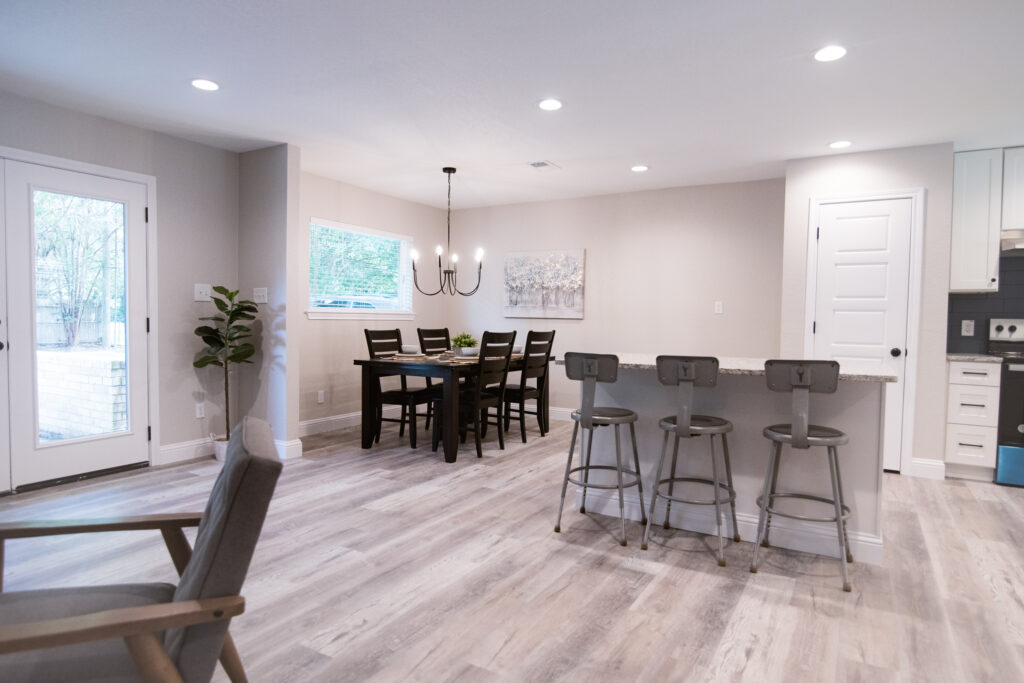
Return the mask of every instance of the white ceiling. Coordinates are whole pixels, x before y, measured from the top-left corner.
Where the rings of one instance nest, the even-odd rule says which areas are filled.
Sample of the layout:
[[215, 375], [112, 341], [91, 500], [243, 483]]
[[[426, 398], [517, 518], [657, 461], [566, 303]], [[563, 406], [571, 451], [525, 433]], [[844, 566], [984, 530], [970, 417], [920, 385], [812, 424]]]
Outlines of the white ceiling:
[[[0, 88], [240, 152], [283, 141], [301, 147], [303, 169], [376, 191], [437, 206], [446, 204], [444, 164], [459, 167], [453, 182], [453, 207], [458, 208], [782, 176], [784, 160], [829, 154], [828, 142], [850, 138], [856, 151], [953, 141], [959, 149], [1024, 144], [1024, 62], [1018, 49], [1024, 33], [1024, 0], [391, 0], [3, 0], [0, 4]], [[810, 55], [829, 42], [845, 45], [850, 53], [840, 62], [820, 64]], [[188, 84], [196, 76], [220, 82], [218, 93], [201, 93]], [[565, 101], [561, 112], [542, 112], [535, 104], [549, 95]], [[537, 171], [528, 163], [549, 159], [561, 168]], [[651, 166], [646, 175], [629, 172], [635, 162]]]

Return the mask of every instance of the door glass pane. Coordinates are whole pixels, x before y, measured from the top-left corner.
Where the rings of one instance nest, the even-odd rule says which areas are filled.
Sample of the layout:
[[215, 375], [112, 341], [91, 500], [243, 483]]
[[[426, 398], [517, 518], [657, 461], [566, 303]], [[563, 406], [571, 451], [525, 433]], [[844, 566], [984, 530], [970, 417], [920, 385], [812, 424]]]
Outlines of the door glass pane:
[[128, 427], [127, 372], [125, 310], [125, 208], [124, 203], [38, 190], [33, 192], [35, 255], [35, 299], [38, 439], [41, 444], [126, 431]]

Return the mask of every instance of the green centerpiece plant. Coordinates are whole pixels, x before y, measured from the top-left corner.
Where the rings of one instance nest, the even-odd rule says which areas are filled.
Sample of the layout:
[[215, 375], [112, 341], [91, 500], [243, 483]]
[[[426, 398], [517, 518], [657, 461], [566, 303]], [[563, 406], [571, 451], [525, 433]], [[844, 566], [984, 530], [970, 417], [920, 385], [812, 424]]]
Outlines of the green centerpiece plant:
[[452, 338], [452, 345], [457, 355], [465, 356], [474, 355], [473, 353], [467, 350], [476, 348], [479, 342], [479, 341], [467, 332], [464, 332]]
[[250, 359], [256, 351], [255, 346], [246, 339], [252, 338], [252, 328], [243, 321], [254, 320], [258, 310], [255, 302], [244, 299], [237, 299], [239, 290], [230, 290], [222, 286], [214, 286], [211, 299], [218, 310], [218, 315], [199, 318], [212, 324], [196, 327], [194, 332], [206, 345], [193, 362], [194, 367], [203, 368], [212, 365], [223, 367], [225, 431], [225, 439], [230, 436], [230, 395], [229, 372], [231, 364], [252, 363]]

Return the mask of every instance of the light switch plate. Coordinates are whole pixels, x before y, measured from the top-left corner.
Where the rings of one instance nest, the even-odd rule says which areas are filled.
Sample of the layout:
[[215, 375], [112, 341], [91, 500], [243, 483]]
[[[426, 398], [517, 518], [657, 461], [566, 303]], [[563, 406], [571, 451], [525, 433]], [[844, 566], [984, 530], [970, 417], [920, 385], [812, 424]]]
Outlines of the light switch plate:
[[268, 303], [268, 289], [264, 287], [259, 288], [253, 288], [253, 301], [256, 303]]
[[317, 393], [317, 403], [322, 405], [325, 401], [325, 391], [323, 390], [318, 390]]
[[723, 314], [723, 301], [715, 301], [713, 309], [715, 314]]
[[194, 284], [194, 301], [211, 301], [212, 287], [210, 284]]
[[962, 320], [961, 325], [961, 336], [968, 337], [973, 337], [975, 332], [975, 320]]

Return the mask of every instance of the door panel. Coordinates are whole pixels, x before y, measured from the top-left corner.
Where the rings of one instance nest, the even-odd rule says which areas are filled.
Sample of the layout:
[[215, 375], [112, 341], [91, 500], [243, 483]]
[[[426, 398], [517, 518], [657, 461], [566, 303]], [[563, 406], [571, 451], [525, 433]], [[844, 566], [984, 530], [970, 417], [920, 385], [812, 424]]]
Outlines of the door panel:
[[5, 162], [5, 211], [10, 373], [8, 383], [11, 400], [11, 472], [13, 487], [141, 462], [148, 461], [147, 427], [146, 292], [146, 187], [142, 184], [20, 162]]
[[[8, 364], [9, 360], [8, 347], [9, 342], [8, 335], [7, 300], [6, 281], [4, 277], [0, 276], [0, 341], [4, 348], [0, 350], [0, 492], [5, 492], [11, 489], [10, 441], [8, 387]], [[0, 211], [0, 242], [0, 264], [6, 264], [5, 248], [7, 243], [4, 238], [5, 228], [3, 212]], [[0, 187], [3, 187], [4, 173], [4, 163], [0, 159]]]
[[[898, 377], [897, 384], [886, 386], [885, 442], [883, 448], [885, 469], [899, 469], [902, 434], [904, 381], [906, 357], [912, 215], [912, 199], [896, 199], [822, 204], [820, 211], [816, 271], [814, 357], [873, 363]], [[898, 348], [899, 356], [891, 355]]]

